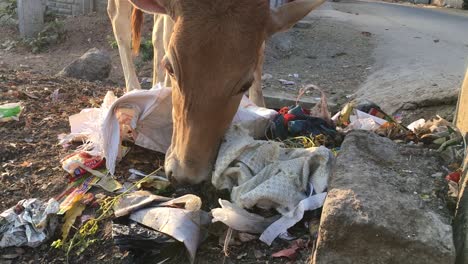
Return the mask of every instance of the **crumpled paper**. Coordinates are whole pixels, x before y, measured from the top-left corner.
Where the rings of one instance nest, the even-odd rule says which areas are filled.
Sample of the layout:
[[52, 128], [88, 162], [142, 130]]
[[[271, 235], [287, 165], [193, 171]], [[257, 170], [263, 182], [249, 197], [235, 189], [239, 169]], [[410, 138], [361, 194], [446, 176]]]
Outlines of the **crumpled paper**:
[[[299, 221], [306, 210], [314, 210], [322, 206], [325, 198], [327, 185], [333, 159], [331, 151], [324, 147], [303, 149], [295, 149], [283, 148], [281, 143], [277, 142], [256, 140], [249, 136], [245, 130], [234, 125], [230, 128], [220, 149], [212, 178], [213, 185], [218, 189], [227, 189], [231, 191], [231, 199], [233, 203], [242, 209], [249, 209], [255, 207], [266, 209], [274, 209], [283, 216], [268, 228], [268, 232], [262, 234], [261, 240], [269, 245], [280, 234]], [[214, 221], [221, 221], [229, 225], [227, 221], [223, 220], [222, 211], [217, 209]], [[233, 213], [227, 208], [223, 208], [226, 214]]]
[[17, 205], [5, 211], [0, 214], [0, 248], [15, 246], [16, 247], [22, 246], [37, 247], [52, 235], [57, 225], [57, 220], [55, 215], [59, 210], [59, 204], [56, 200], [52, 199], [45, 203], [37, 199], [27, 199], [19, 201]]

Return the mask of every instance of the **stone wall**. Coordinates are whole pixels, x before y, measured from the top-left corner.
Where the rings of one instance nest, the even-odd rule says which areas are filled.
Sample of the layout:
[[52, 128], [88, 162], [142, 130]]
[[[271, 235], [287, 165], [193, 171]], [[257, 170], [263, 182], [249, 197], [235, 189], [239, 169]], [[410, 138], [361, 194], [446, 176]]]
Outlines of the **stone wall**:
[[92, 12], [94, 8], [94, 0], [47, 0], [46, 4], [48, 11], [62, 15], [77, 15], [86, 14]]
[[48, 11], [61, 15], [78, 15], [87, 14], [93, 12], [105, 13], [107, 9], [107, 0], [42, 0], [45, 4]]

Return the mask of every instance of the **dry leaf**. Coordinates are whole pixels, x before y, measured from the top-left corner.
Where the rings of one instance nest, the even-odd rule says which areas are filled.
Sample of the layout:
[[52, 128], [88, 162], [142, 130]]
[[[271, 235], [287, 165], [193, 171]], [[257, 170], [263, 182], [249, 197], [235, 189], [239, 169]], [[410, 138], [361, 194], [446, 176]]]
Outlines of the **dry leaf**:
[[65, 218], [64, 216], [65, 221], [63, 225], [61, 230], [62, 232], [62, 241], [66, 241], [67, 238], [69, 234], [71, 228], [75, 222], [77, 217], [80, 216], [86, 207], [86, 206], [79, 202], [75, 202], [73, 206], [65, 213]]
[[24, 167], [31, 167], [32, 166], [32, 162], [26, 161], [25, 161], [19, 166]]

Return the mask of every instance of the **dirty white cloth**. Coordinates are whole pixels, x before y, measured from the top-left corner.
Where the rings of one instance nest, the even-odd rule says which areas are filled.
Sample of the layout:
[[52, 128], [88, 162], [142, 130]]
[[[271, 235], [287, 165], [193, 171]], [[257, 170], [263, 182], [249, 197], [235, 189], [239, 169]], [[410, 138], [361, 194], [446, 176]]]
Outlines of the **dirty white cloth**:
[[[323, 205], [325, 194], [318, 196], [314, 195], [310, 198], [311, 194], [323, 194], [327, 187], [328, 178], [330, 174], [333, 157], [331, 151], [324, 147], [303, 149], [295, 149], [283, 148], [280, 142], [256, 140], [249, 136], [247, 131], [238, 126], [233, 125], [226, 134], [225, 139], [220, 148], [212, 179], [213, 185], [218, 189], [227, 189], [231, 191], [231, 201], [242, 208], [249, 209], [255, 207], [266, 209], [274, 209], [290, 220], [299, 218], [299, 220], [293, 220], [294, 224], [302, 218], [304, 211], [317, 209]], [[270, 230], [271, 235], [264, 242], [271, 244], [272, 240], [291, 226], [290, 221], [280, 220], [282, 224], [277, 224], [274, 232]], [[302, 205], [299, 203], [306, 200]]]

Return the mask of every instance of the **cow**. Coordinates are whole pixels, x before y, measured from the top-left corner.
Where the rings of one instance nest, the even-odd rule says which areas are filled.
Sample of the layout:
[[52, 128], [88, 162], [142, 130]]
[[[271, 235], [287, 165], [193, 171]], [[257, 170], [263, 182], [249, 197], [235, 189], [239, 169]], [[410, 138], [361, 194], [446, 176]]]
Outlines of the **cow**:
[[[131, 50], [132, 36], [134, 51], [138, 48], [142, 15], [141, 11], [154, 15], [153, 42], [155, 54], [153, 83], [163, 82], [172, 88], [173, 114], [173, 132], [171, 145], [166, 153], [165, 168], [167, 177], [175, 184], [197, 184], [209, 179], [221, 140], [236, 112], [244, 93], [248, 91], [251, 99], [259, 105], [264, 105], [260, 82], [265, 42], [274, 33], [287, 30], [311, 11], [321, 5], [326, 0], [297, 0], [270, 10], [269, 0], [108, 0], [108, 11], [118, 46], [125, 78], [127, 91], [140, 88], [133, 62]], [[131, 35], [130, 24], [133, 32]]]

